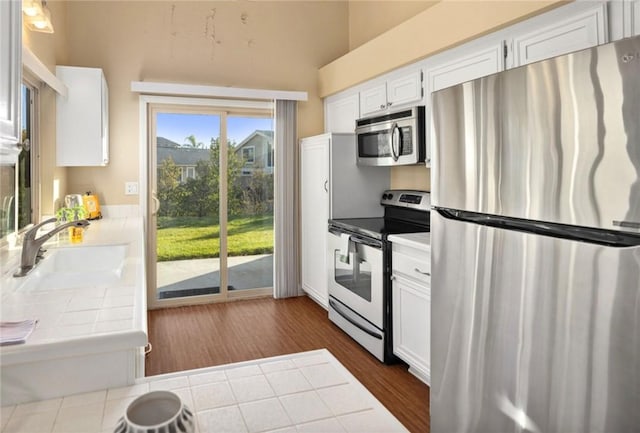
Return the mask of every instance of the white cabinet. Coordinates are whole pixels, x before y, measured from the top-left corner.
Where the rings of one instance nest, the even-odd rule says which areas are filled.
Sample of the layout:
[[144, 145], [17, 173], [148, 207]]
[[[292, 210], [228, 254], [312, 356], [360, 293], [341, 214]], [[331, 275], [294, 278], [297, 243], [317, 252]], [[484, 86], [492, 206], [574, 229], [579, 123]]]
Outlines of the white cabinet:
[[430, 166], [432, 153], [431, 148], [430, 126], [431, 120], [431, 93], [445, 88], [504, 70], [504, 45], [502, 41], [490, 43], [487, 47], [474, 48], [473, 51], [468, 50], [462, 51], [453, 50], [446, 56], [442, 56], [438, 58], [426, 68], [427, 103], [425, 104], [427, 137], [426, 138], [426, 165]]
[[513, 57], [509, 63], [509, 67], [515, 67], [606, 43], [608, 39], [607, 24], [607, 9], [606, 4], [602, 2], [581, 12], [547, 25], [540, 26], [530, 32], [513, 36]]
[[327, 292], [326, 263], [325, 259], [327, 238], [327, 222], [329, 218], [329, 140], [321, 138], [310, 138], [301, 140], [301, 186], [300, 191], [301, 207], [301, 285], [303, 290], [317, 302], [327, 308]]
[[386, 83], [380, 83], [380, 84], [364, 90], [360, 92], [360, 103], [362, 114], [365, 115], [379, 111], [388, 109], [387, 94]]
[[456, 52], [453, 52], [454, 56], [450, 57], [448, 61], [442, 61], [436, 66], [431, 67], [427, 69], [427, 88], [429, 93], [504, 70], [504, 44], [500, 42], [474, 52], [455, 56]]
[[68, 88], [68, 97], [57, 95], [56, 152], [58, 166], [103, 166], [109, 163], [109, 141], [108, 132], [109, 128], [108, 113], [108, 88], [102, 69], [64, 66], [56, 66], [56, 75]]
[[415, 69], [409, 72], [405, 71], [390, 75], [386, 80], [361, 91], [360, 94], [360, 110], [362, 116], [404, 105], [421, 101], [423, 97], [422, 77], [422, 73], [421, 69]]
[[21, 56], [22, 48], [21, 43], [22, 29], [21, 20], [22, 16], [20, 0], [2, 0], [0, 4], [0, 28], [2, 32], [0, 39], [0, 161], [7, 162], [17, 160], [18, 150], [17, 143], [21, 141], [20, 104], [20, 90], [22, 65]]
[[629, 18], [628, 20], [629, 22], [628, 26], [629, 28], [629, 36], [636, 36], [640, 35], [640, 0], [629, 0], [625, 2], [625, 7], [628, 9], [626, 14]]
[[424, 382], [430, 385], [430, 318], [431, 314], [430, 261], [429, 247], [425, 246], [420, 249], [401, 244], [398, 236], [390, 236], [392, 243], [392, 317], [393, 351], [395, 355], [409, 364], [409, 371]]
[[608, 2], [609, 28], [609, 32], [610, 40], [613, 41], [628, 37], [640, 35], [640, 0], [620, 0]]
[[357, 93], [344, 96], [341, 95], [327, 99], [325, 106], [325, 132], [344, 133], [353, 133], [355, 130], [355, 121], [360, 117], [359, 98]]
[[301, 179], [300, 189], [301, 205], [301, 288], [321, 305], [327, 308], [327, 242], [329, 218], [349, 218], [382, 217], [384, 211], [379, 202], [383, 192], [390, 187], [390, 167], [368, 167], [356, 165], [355, 134], [336, 134], [330, 133], [302, 139], [300, 143], [300, 157]]

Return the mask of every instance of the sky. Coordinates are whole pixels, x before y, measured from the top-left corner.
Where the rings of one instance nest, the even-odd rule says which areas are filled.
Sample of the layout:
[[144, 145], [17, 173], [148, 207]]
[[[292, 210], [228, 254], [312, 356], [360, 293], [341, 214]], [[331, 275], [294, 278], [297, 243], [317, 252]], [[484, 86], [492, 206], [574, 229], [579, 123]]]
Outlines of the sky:
[[[204, 114], [191, 114], [159, 113], [157, 116], [156, 128], [157, 136], [166, 138], [179, 144], [185, 144], [187, 136], [194, 135], [197, 142], [202, 142], [207, 147], [212, 137], [218, 137], [220, 132], [220, 117], [216, 115]], [[273, 118], [256, 118], [248, 117], [228, 116], [227, 119], [228, 124], [227, 129], [228, 141], [239, 143], [257, 129], [264, 130], [273, 130]]]

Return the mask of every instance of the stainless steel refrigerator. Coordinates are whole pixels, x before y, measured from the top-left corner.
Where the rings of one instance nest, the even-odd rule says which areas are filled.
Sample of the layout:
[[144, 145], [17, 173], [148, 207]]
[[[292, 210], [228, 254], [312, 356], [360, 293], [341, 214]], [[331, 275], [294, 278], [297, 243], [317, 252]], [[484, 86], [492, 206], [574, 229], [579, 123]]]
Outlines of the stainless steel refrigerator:
[[632, 38], [514, 69], [435, 92], [433, 98], [432, 221], [431, 432], [638, 432], [640, 423], [640, 38]]

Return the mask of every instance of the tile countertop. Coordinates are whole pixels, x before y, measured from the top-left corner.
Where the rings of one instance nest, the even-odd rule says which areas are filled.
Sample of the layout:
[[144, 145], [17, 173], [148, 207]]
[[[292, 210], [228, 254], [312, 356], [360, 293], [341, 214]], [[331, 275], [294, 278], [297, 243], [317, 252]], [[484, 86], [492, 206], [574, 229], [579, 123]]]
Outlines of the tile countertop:
[[430, 247], [430, 232], [424, 232], [422, 233], [415, 233], [395, 235], [389, 235], [388, 240], [392, 242], [426, 251], [429, 251]]
[[75, 289], [49, 289], [20, 290], [20, 279], [13, 278], [8, 271], [3, 278], [0, 294], [0, 316], [3, 321], [15, 321], [35, 318], [40, 322], [25, 344], [0, 347], [0, 362], [3, 366], [62, 356], [85, 354], [94, 347], [96, 351], [115, 350], [127, 347], [147, 345], [146, 308], [146, 278], [144, 274], [143, 238], [142, 217], [128, 217], [93, 221], [85, 232], [83, 244], [70, 245], [68, 241], [53, 240], [46, 243], [45, 247], [52, 251], [57, 247], [81, 248], [82, 246], [124, 244], [128, 245], [123, 273], [123, 281], [117, 286], [104, 286], [97, 284]]
[[33, 403], [2, 407], [0, 414], [0, 429], [5, 433], [33, 431], [48, 432], [81, 431], [85, 433], [112, 432], [128, 405], [138, 396], [153, 390], [169, 390], [177, 394], [196, 415], [196, 433], [227, 432], [278, 432], [282, 433], [311, 432], [335, 433], [368, 432], [407, 432], [406, 428], [335, 358], [325, 349], [314, 351], [149, 377], [140, 380], [134, 385], [123, 388], [111, 389]]

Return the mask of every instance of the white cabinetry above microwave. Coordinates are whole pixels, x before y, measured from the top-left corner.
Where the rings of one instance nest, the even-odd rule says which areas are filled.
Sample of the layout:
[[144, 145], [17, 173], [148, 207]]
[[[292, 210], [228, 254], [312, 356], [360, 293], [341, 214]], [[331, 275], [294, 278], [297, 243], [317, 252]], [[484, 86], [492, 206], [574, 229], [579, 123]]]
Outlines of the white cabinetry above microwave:
[[108, 113], [108, 87], [102, 70], [95, 68], [56, 66], [56, 75], [68, 88], [68, 97], [57, 95], [57, 113], [56, 134], [57, 140], [56, 153], [58, 166], [103, 166], [109, 163], [109, 143], [108, 132], [109, 128]]
[[328, 98], [325, 105], [325, 119], [326, 131], [338, 133], [353, 133], [355, 129], [355, 123], [360, 115], [359, 100], [358, 93], [347, 95]]
[[386, 80], [363, 90], [359, 92], [360, 102], [360, 115], [364, 116], [389, 109], [394, 109], [400, 106], [421, 101], [423, 96], [422, 79], [422, 71], [418, 68], [409, 72], [405, 71], [395, 74], [390, 75]]

